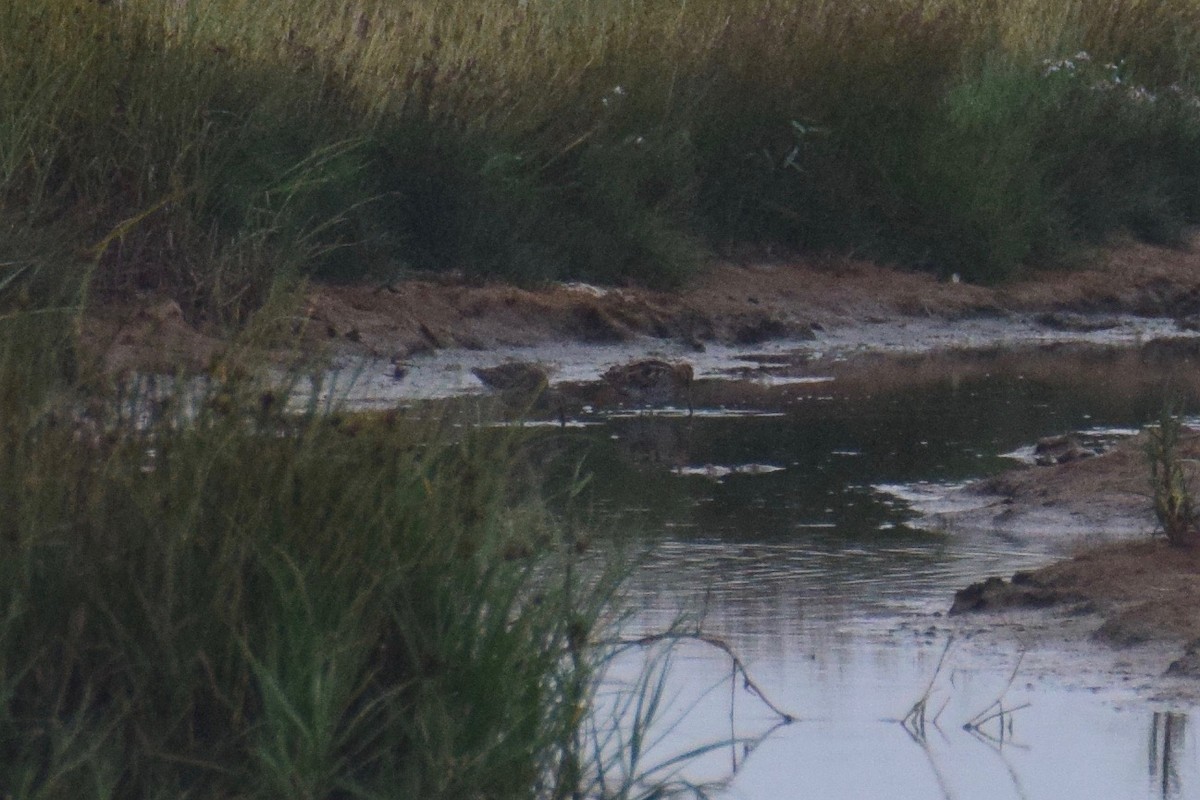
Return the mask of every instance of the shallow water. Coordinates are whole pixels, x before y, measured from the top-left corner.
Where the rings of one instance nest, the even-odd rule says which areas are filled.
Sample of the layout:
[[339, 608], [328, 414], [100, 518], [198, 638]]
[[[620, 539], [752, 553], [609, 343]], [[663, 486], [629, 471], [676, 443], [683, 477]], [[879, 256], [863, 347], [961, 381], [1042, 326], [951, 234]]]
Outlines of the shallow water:
[[[768, 697], [801, 720], [774, 730], [750, 750], [721, 748], [685, 765], [686, 780], [725, 780], [720, 796], [744, 798], [1135, 798], [1200, 796], [1200, 765], [1190, 702], [1174, 698], [1158, 677], [1173, 655], [1167, 650], [1112, 651], [1075, 635], [1024, 640], [1021, 618], [1006, 628], [943, 616], [955, 589], [977, 579], [1046, 563], [1077, 541], [1078, 532], [1028, 538], [989, 531], [921, 530], [911, 503], [936, 501], [946, 486], [1013, 467], [1012, 454], [1043, 436], [1072, 430], [1135, 429], [1158, 413], [1165, 379], [1190, 365], [1191, 349], [1170, 355], [1150, 349], [1119, 354], [1089, 350], [955, 357], [945, 370], [922, 364], [921, 378], [871, 383], [858, 374], [819, 384], [781, 384], [728, 415], [709, 413], [592, 415], [583, 419], [597, 424], [561, 434], [593, 474], [592, 502], [613, 527], [648, 531], [650, 554], [629, 585], [636, 613], [628, 634], [663, 629], [683, 610], [703, 614], [703, 630], [732, 644]], [[654, 731], [664, 736], [642, 765], [731, 735], [757, 737], [775, 724], [770, 711], [728, 680], [729, 662], [721, 652], [695, 643], [678, 647], [667, 673], [666, 693], [675, 700]], [[914, 737], [897, 722], [933, 680], [929, 717], [942, 708], [937, 725]], [[609, 687], [635, 679], [647, 654], [635, 651], [613, 665]], [[999, 698], [1012, 713], [971, 732], [961, 727]]]
[[[450, 398], [485, 391], [471, 370], [513, 360], [538, 362], [548, 368], [551, 384], [598, 380], [607, 367], [650, 356], [684, 360], [692, 364], [699, 378], [722, 376], [747, 363], [790, 364], [799, 361], [816, 364], [840, 364], [867, 354], [916, 355], [956, 349], [1019, 349], [1039, 346], [1082, 345], [1093, 347], [1137, 347], [1147, 342], [1170, 339], [1197, 345], [1200, 334], [1179, 331], [1173, 320], [1125, 316], [1110, 317], [1112, 327], [1086, 332], [1048, 329], [1030, 315], [1008, 315], [949, 321], [937, 318], [911, 318], [837, 327], [818, 332], [813, 340], [774, 340], [752, 347], [712, 343], [701, 353], [680, 342], [644, 338], [615, 344], [564, 342], [522, 348], [477, 350], [448, 349], [417, 356], [405, 362], [404, 379], [397, 380], [391, 359], [367, 360], [356, 357], [340, 360], [340, 384], [355, 405], [389, 407], [399, 400]], [[780, 374], [768, 370], [754, 377], [764, 385], [776, 386], [827, 380], [825, 373]]]

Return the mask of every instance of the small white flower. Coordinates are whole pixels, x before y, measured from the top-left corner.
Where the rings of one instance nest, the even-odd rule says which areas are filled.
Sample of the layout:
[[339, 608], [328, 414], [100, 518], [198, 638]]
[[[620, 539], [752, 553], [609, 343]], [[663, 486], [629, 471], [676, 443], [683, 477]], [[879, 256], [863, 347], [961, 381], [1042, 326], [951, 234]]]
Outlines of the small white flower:
[[612, 92], [614, 96], [620, 97], [625, 95], [626, 91], [622, 85], [618, 85], [613, 88]]
[[1042, 61], [1044, 68], [1043, 73], [1043, 77], [1060, 72], [1074, 73], [1077, 67], [1075, 61], [1065, 58], [1056, 61], [1048, 59]]
[[1154, 103], [1157, 99], [1156, 95], [1144, 86], [1138, 85], [1139, 86], [1130, 87], [1127, 93], [1130, 99], [1139, 103]]

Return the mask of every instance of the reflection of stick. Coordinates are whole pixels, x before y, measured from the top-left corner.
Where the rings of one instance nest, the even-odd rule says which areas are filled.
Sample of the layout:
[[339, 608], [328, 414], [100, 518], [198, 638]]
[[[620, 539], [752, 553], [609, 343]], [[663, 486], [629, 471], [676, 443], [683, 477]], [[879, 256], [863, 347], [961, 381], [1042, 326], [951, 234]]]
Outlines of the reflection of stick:
[[[685, 790], [697, 797], [709, 797], [704, 785], [699, 785], [686, 780], [673, 778], [677, 773], [676, 768], [717, 749], [723, 746], [723, 741], [709, 745], [703, 745], [673, 757], [656, 766], [646, 770], [637, 776], [637, 782], [644, 783], [653, 779], [657, 781], [652, 792], [644, 797], [670, 797], [682, 795]], [[790, 723], [781, 721], [757, 737], [749, 739], [743, 738], [736, 740], [735, 744], [742, 744], [744, 749], [742, 760], [743, 765], [757, 747], [767, 740], [781, 727]], [[709, 784], [711, 788], [724, 787], [738, 774], [736, 770], [727, 777]], [[670, 772], [672, 779], [659, 779], [654, 776], [664, 772]], [[629, 796], [627, 789], [618, 796]]]
[[735, 707], [736, 701], [736, 673], [731, 670], [730, 675], [730, 693], [729, 710], [730, 740], [732, 771], [736, 774], [738, 767], [738, 762], [736, 740]]
[[967, 732], [977, 741], [987, 746], [997, 753], [1001, 753], [1001, 748], [1005, 748], [1009, 749], [1016, 748], [1025, 751], [1031, 750], [1031, 746], [1012, 741], [1011, 723], [1006, 739], [1002, 739], [986, 731], [975, 728], [968, 729]]
[[1178, 776], [1175, 762], [1177, 757], [1176, 749], [1182, 743], [1185, 725], [1187, 719], [1186, 715], [1168, 712], [1164, 715], [1163, 726], [1162, 775], [1162, 794], [1163, 798], [1175, 796], [1178, 789]]
[[[989, 721], [998, 717], [1003, 718], [1017, 711], [1030, 707], [1033, 703], [1027, 702], [1007, 710], [1002, 707], [998, 710], [976, 722], [969, 722], [963, 727], [966, 729], [977, 729], [981, 727]], [[1009, 720], [1009, 732], [1011, 735], [1011, 720]], [[1003, 731], [1001, 737], [1003, 739]]]
[[[1028, 795], [1016, 770], [1004, 753], [1003, 749], [994, 742], [994, 737], [973, 729], [969, 731], [974, 739], [984, 745], [997, 756], [1007, 772], [1013, 785], [1014, 790], [1019, 800], [1028, 800]], [[1028, 750], [1026, 745], [1016, 745], [1009, 741], [1005, 743], [1009, 748], [1013, 747]]]
[[938, 721], [949, 703], [951, 698], [948, 696], [941, 706], [938, 711], [934, 716], [932, 722], [935, 727], [938, 725]]
[[943, 800], [954, 800], [954, 796], [947, 781], [930, 748], [929, 743], [925, 738], [906, 724], [902, 724], [902, 728], [910, 738], [922, 751], [926, 758], [942, 796]]
[[633, 639], [619, 640], [616, 644], [625, 647], [644, 647], [661, 642], [690, 640], [699, 642], [724, 652], [732, 663], [734, 675], [740, 673], [743, 678], [743, 685], [746, 690], [758, 697], [760, 701], [781, 718], [782, 724], [789, 724], [797, 720], [796, 716], [782, 710], [769, 699], [751, 677], [747, 668], [728, 643], [715, 637], [698, 632], [667, 631], [662, 633], [651, 634]]
[[[1005, 696], [1012, 685], [1023, 661], [1025, 651], [1021, 651], [1005, 685], [998, 697], [970, 720], [963, 725], [964, 730], [978, 729], [984, 723], [998, 717], [1003, 717], [1006, 713], [1028, 707], [1028, 703], [1008, 712], [1005, 711], [1002, 704]], [[997, 713], [990, 713], [994, 709], [999, 709]]]

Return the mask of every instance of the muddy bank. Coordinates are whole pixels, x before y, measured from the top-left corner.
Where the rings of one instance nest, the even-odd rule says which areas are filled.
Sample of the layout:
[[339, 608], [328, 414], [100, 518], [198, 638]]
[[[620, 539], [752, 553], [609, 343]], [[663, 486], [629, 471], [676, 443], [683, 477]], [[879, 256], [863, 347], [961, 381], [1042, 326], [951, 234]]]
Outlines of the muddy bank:
[[[1175, 319], [1186, 330], [1200, 310], [1200, 238], [1182, 250], [1127, 243], [1096, 254], [1085, 269], [1031, 274], [1027, 279], [996, 287], [973, 286], [846, 258], [824, 258], [769, 264], [716, 263], [687, 289], [673, 293], [567, 284], [532, 290], [505, 285], [480, 285], [450, 278], [405, 280], [386, 284], [312, 287], [295, 317], [284, 322], [308, 348], [385, 359], [405, 359], [433, 351], [455, 348], [470, 351], [508, 349], [569, 342], [601, 346], [646, 339], [690, 353], [716, 345], [747, 346], [783, 339], [810, 339], [817, 333], [890, 322], [1008, 318], [1020, 314], [1045, 330], [1079, 334], [1101, 330], [1113, 323], [1105, 316], [1124, 314]], [[188, 320], [174, 303], [142, 298], [94, 311], [87, 332], [111, 367], [171, 364], [202, 365], [223, 345], [219, 334], [202, 320]]]
[[1200, 251], [1128, 244], [1097, 255], [1089, 268], [1066, 272], [1045, 272], [999, 288], [973, 286], [844, 258], [757, 265], [715, 264], [687, 290], [676, 293], [563, 284], [535, 291], [509, 287], [415, 280], [377, 287], [324, 287], [310, 295], [308, 314], [316, 333], [362, 346], [379, 355], [405, 355], [431, 348], [463, 347], [469, 349], [523, 346], [565, 341], [605, 344], [649, 336], [697, 349], [712, 343], [748, 345], [774, 339], [810, 336], [813, 330], [916, 317], [954, 319], [1022, 313], [1039, 315], [1048, 328], [1075, 329], [1104, 323], [1072, 316], [1128, 313], [1185, 320], [1200, 312]]
[[[1200, 678], [1200, 548], [1182, 549], [1169, 546], [1164, 539], [1150, 535], [1155, 528], [1142, 435], [1124, 440], [1104, 454], [1048, 467], [1033, 466], [981, 481], [963, 491], [995, 499], [976, 514], [991, 517], [998, 532], [1015, 519], [1047, 509], [1061, 515], [1082, 517], [1081, 528], [1089, 528], [1094, 536], [1074, 539], [1077, 551], [1072, 557], [1036, 570], [1017, 573], [1006, 579], [992, 577], [956, 592], [950, 615], [1008, 612], [1023, 609], [1052, 609], [1062, 616], [1094, 619], [1089, 635], [1097, 641], [1119, 647], [1151, 643], [1178, 643], [1178, 655], [1169, 665], [1168, 674]], [[1184, 458], [1200, 458], [1200, 432], [1188, 433], [1180, 450]], [[1106, 528], [1119, 528], [1124, 535], [1139, 527], [1144, 535], [1096, 545]]]
[[1200, 598], [1200, 550], [1172, 548], [1163, 540], [1105, 544], [1038, 570], [1015, 573], [1010, 580], [991, 578], [957, 592], [951, 614], [1019, 608], [1043, 608], [1059, 605], [1074, 606], [1076, 611], [1103, 614], [1104, 622], [1093, 634], [1098, 639], [1121, 647], [1159, 639], [1200, 640], [1200, 620], [1195, 612]]
[[[1150, 495], [1149, 475], [1142, 436], [1128, 436], [1133, 431], [1099, 431], [1087, 436], [1073, 435], [1044, 441], [1037, 447], [1009, 454], [1016, 460], [1025, 461], [1027, 466], [974, 482], [950, 494], [954, 509], [929, 515], [921, 523], [927, 528], [983, 530], [1016, 542], [1053, 537], [1055, 548], [1065, 555], [1084, 547], [1134, 537], [1151, 537], [1156, 525]], [[1188, 447], [1200, 450], [1200, 441], [1193, 436], [1188, 438]]]

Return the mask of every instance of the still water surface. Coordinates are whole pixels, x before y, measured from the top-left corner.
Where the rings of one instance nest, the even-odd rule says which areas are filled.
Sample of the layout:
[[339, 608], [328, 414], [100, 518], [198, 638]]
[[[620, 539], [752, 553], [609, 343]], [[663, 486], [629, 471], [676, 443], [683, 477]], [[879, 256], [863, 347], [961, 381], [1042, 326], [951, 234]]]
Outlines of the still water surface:
[[[1059, 556], [1069, 544], [1058, 537], [1008, 539], [987, 531], [921, 530], [901, 496], [936, 495], [938, 488], [1014, 467], [1004, 454], [1056, 432], [1138, 427], [1154, 417], [1161, 405], [1163, 376], [1182, 365], [1147, 359], [1144, 375], [1114, 375], [1105, 360], [1075, 353], [1058, 369], [1023, 370], [1019, 357], [987, 369], [926, 370], [920, 380], [867, 391], [860, 380], [786, 386], [729, 415], [596, 415], [576, 440], [593, 478], [594, 503], [614, 525], [648, 530], [652, 551], [628, 586], [637, 612], [626, 633], [664, 629], [683, 610], [703, 613], [703, 630], [732, 644], [770, 700], [801, 717], [799, 722], [773, 730], [753, 748], [718, 749], [682, 768], [687, 780], [729, 779], [717, 796], [741, 798], [1200, 798], [1200, 763], [1189, 703], [1154, 699], [1154, 690], [1134, 668], [1123, 674], [1111, 651], [1076, 639], [1021, 656], [1019, 637], [995, 635], [943, 616], [955, 588], [987, 576], [1040, 565]], [[654, 731], [663, 737], [643, 764], [731, 735], [754, 737], [772, 729], [772, 714], [729, 680], [729, 660], [712, 648], [692, 643], [675, 649], [668, 673], [667, 694], [675, 700]], [[939, 725], [914, 738], [897, 722], [928, 686], [946, 652], [931, 698], [930, 715], [940, 709]], [[961, 727], [1000, 697], [1014, 713], [970, 733]], [[612, 668], [609, 687], [636, 679], [644, 655], [630, 655]]]

